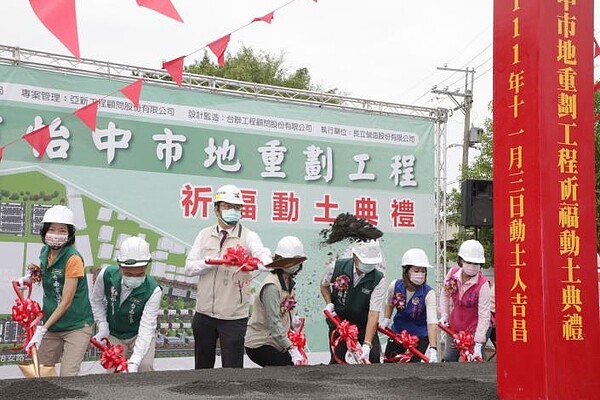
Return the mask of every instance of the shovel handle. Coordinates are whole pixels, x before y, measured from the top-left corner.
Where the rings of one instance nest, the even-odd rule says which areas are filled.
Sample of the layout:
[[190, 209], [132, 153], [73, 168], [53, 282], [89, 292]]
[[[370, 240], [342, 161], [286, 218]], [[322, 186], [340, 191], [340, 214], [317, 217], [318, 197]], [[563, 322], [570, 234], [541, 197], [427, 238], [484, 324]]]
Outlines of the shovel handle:
[[40, 377], [40, 369], [39, 362], [37, 354], [37, 346], [32, 346], [31, 349], [31, 353], [32, 361], [34, 368], [35, 375], [36, 377]]

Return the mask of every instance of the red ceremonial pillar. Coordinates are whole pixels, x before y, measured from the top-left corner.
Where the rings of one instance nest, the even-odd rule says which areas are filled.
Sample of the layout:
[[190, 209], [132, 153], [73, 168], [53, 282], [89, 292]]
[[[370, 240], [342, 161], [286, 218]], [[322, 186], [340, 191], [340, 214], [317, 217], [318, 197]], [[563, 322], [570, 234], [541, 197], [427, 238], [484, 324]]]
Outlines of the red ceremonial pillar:
[[596, 253], [595, 177], [593, 115], [593, 0], [494, 0], [494, 247], [496, 280], [497, 360], [498, 394], [501, 399], [599, 399], [600, 331]]

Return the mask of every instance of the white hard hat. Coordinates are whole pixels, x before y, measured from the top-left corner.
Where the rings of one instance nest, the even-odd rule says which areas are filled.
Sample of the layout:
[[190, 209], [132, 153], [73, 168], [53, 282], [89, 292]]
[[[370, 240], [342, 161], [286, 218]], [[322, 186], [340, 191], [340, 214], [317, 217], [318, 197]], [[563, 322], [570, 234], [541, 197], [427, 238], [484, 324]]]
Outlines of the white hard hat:
[[63, 205], [55, 205], [48, 209], [43, 216], [42, 223], [59, 223], [66, 224], [74, 226], [74, 216], [72, 211], [67, 207]]
[[360, 261], [365, 264], [380, 264], [383, 258], [382, 257], [380, 245], [378, 240], [372, 240], [364, 242], [363, 241], [355, 242], [352, 247], [352, 253], [357, 256]]
[[600, 272], [600, 254], [597, 253], [597, 268]]
[[304, 257], [304, 251], [302, 242], [298, 238], [294, 236], [286, 236], [279, 240], [275, 253], [276, 254], [284, 258]]
[[151, 260], [151, 256], [148, 243], [143, 239], [136, 236], [132, 236], [123, 241], [120, 246], [119, 256], [116, 258], [121, 267], [133, 267], [146, 266]]
[[433, 267], [429, 262], [427, 255], [422, 249], [418, 248], [411, 248], [405, 252], [402, 258], [401, 264], [403, 267], [410, 266], [433, 268]]
[[470, 239], [463, 242], [460, 247], [458, 252], [458, 256], [468, 263], [483, 264], [485, 263], [484, 249], [482, 245], [479, 241]]
[[214, 203], [223, 202], [239, 205], [244, 205], [242, 194], [239, 188], [233, 185], [225, 185], [219, 188], [218, 188], [214, 195], [213, 200]]

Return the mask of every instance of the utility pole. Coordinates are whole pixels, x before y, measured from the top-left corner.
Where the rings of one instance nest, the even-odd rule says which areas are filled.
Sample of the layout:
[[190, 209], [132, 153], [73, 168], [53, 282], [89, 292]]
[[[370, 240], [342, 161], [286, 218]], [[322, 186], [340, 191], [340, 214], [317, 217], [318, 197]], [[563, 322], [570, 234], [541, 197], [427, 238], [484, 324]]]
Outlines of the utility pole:
[[[432, 90], [433, 93], [447, 95], [457, 106], [453, 111], [461, 110], [465, 116], [463, 139], [463, 146], [461, 170], [461, 181], [465, 180], [468, 166], [470, 141], [470, 117], [473, 100], [474, 68], [460, 69], [456, 69], [444, 67], [439, 67], [436, 69], [441, 70], [455, 72], [461, 72], [465, 73], [464, 92], [462, 93], [458, 91], [448, 91], [447, 86], [444, 90], [440, 90], [435, 87]], [[463, 102], [462, 103], [457, 100], [456, 97], [463, 97]]]

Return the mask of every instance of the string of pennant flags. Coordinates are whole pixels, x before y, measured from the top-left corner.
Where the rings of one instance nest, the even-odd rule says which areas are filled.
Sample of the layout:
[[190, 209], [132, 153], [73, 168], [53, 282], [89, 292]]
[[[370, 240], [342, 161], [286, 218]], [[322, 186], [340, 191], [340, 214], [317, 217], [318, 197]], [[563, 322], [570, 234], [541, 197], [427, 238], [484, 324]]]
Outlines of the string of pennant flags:
[[[99, 105], [102, 100], [120, 92], [133, 103], [135, 107], [139, 107], [139, 104], [143, 82], [143, 77], [118, 90], [112, 92], [99, 99], [76, 110], [71, 114], [77, 117], [93, 132], [96, 130], [97, 120], [97, 114]], [[0, 147], [0, 161], [2, 158], [4, 149], [17, 142], [23, 139], [39, 154], [37, 158], [42, 159], [51, 140], [50, 129], [50, 125], [46, 124], [41, 127], [23, 135]]]
[[[76, 58], [80, 58], [75, 0], [55, 0], [51, 2], [44, 0], [30, 0], [30, 5], [41, 22]], [[169, 74], [177, 85], [181, 86], [183, 78], [184, 59], [207, 47], [217, 58], [218, 66], [223, 67], [225, 63], [225, 53], [232, 34], [237, 32], [256, 22], [265, 22], [271, 25], [275, 12], [298, 0], [291, 0], [261, 17], [256, 17], [250, 22], [232, 31], [226, 35], [195, 50], [188, 54], [163, 63], [163, 67]], [[138, 108], [142, 86], [144, 79], [142, 78], [130, 84], [74, 111], [73, 115], [79, 118], [93, 133], [96, 129], [98, 110], [101, 100], [120, 92]], [[38, 159], [42, 159], [51, 140], [49, 124], [21, 136], [0, 147], [0, 162], [5, 149], [23, 138], [39, 155]], [[170, 0], [135, 0], [139, 6], [151, 9], [177, 21], [184, 22]], [[311, 0], [315, 3], [319, 0]]]
[[[77, 23], [75, 5], [75, 0], [55, 0], [51, 2], [46, 0], [30, 0], [30, 5], [40, 20], [75, 57], [79, 58], [79, 47], [77, 33]], [[218, 65], [223, 68], [225, 61], [225, 53], [232, 34], [239, 31], [256, 22], [265, 22], [271, 25], [275, 12], [298, 0], [291, 0], [272, 11], [260, 17], [255, 17], [252, 21], [213, 41], [197, 49], [186, 55], [164, 62], [162, 66], [169, 74], [177, 85], [181, 86], [183, 78], [184, 59], [205, 48], [209, 49], [217, 57]], [[132, 83], [74, 111], [73, 115], [77, 116], [93, 133], [96, 129], [97, 123], [97, 113], [101, 100], [120, 92], [132, 102], [138, 108], [144, 79], [141, 78]], [[38, 159], [42, 159], [51, 140], [50, 133], [50, 125], [44, 125], [39, 128], [23, 135], [0, 147], [0, 162], [5, 149], [23, 138], [39, 155]], [[151, 9], [177, 21], [184, 22], [170, 0], [135, 0], [139, 6]], [[600, 56], [600, 46], [594, 37], [594, 58]], [[594, 85], [594, 92], [600, 89], [600, 81]], [[600, 113], [595, 115], [595, 120], [600, 120]], [[311, 0], [315, 3], [319, 0]]]

